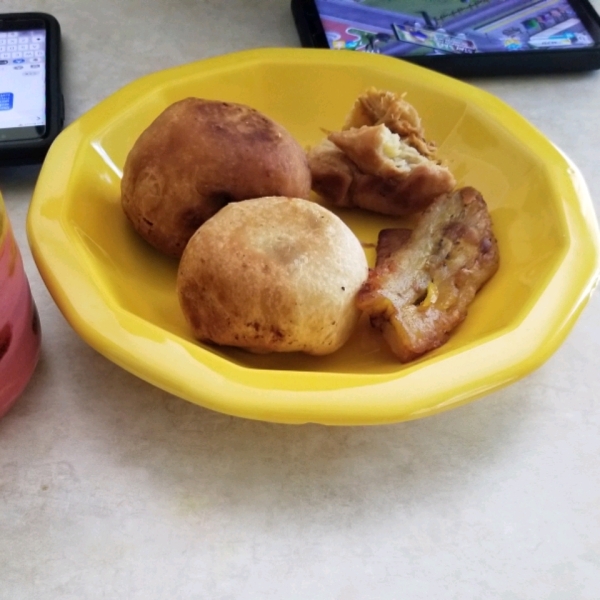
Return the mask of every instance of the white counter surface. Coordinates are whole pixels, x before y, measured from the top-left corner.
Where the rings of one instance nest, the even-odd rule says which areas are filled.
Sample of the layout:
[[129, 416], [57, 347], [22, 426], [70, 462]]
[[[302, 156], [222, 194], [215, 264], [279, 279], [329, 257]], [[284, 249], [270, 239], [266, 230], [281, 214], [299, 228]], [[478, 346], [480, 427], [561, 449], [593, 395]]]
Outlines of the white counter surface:
[[[25, 219], [38, 168], [0, 168], [0, 184], [24, 259], [43, 328], [42, 356], [34, 377], [21, 399], [0, 423], [0, 600], [192, 599], [599, 600], [600, 589], [600, 295], [594, 295], [561, 348], [536, 372], [507, 388], [458, 409], [419, 421], [366, 428], [276, 425], [233, 418], [205, 410], [152, 387], [100, 356], [75, 334], [52, 301], [30, 256], [25, 233]], [[39, 10], [54, 13], [63, 27], [64, 83], [68, 123], [126, 83], [149, 72], [252, 46], [299, 46], [287, 0], [176, 0], [32, 1], [0, 1], [0, 12]], [[471, 81], [511, 104], [558, 145], [579, 167], [600, 210], [600, 77], [600, 73]]]

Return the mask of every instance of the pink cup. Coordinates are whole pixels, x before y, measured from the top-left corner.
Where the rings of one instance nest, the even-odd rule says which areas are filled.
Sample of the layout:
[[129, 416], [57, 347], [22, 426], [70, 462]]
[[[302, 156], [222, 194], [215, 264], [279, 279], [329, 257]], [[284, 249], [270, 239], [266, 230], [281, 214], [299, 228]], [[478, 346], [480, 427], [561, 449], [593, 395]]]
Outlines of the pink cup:
[[30, 380], [38, 361], [40, 345], [40, 331], [39, 318], [31, 294], [29, 284], [24, 271], [21, 256], [15, 241], [1, 195], [0, 198], [0, 419], [15, 402]]

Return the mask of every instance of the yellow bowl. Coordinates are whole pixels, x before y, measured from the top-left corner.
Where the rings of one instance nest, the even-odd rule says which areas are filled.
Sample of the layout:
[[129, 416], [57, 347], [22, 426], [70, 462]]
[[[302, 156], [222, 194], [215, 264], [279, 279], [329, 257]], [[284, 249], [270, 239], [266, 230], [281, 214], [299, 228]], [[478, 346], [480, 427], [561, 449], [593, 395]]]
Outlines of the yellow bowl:
[[[39, 176], [28, 217], [28, 234], [33, 254], [46, 285], [65, 317], [82, 338], [110, 360], [160, 388], [210, 409], [250, 418], [288, 423], [375, 424], [418, 418], [464, 403], [518, 379], [540, 365], [559, 347], [593, 290], [599, 277], [599, 237], [595, 215], [584, 181], [573, 164], [537, 130], [503, 102], [477, 88], [392, 58], [367, 54], [325, 50], [291, 49], [259, 49], [213, 58], [146, 76], [115, 93], [68, 127], [53, 144]], [[209, 347], [193, 340], [179, 308], [175, 292], [177, 262], [159, 254], [138, 237], [124, 217], [120, 204], [120, 179], [125, 157], [140, 132], [168, 105], [189, 95], [245, 103], [279, 121], [305, 146], [321, 141], [324, 129], [339, 129], [356, 96], [370, 85], [408, 94], [407, 99], [419, 109], [428, 136], [438, 143], [440, 155], [448, 161], [460, 184], [479, 188], [489, 205], [501, 251], [501, 268], [475, 299], [467, 318], [446, 345], [411, 364], [401, 365], [363, 321], [346, 347], [327, 357], [284, 354], [257, 356], [239, 350]], [[338, 212], [364, 243], [375, 242], [379, 229], [399, 222], [357, 210]]]

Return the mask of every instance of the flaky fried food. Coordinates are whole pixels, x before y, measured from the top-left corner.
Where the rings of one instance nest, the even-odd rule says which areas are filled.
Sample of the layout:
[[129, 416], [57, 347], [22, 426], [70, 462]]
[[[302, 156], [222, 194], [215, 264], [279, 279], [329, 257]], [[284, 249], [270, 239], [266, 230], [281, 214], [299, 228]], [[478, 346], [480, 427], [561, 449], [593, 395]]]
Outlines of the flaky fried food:
[[397, 229], [383, 230], [378, 240], [377, 261], [357, 297], [357, 306], [368, 314], [372, 325], [381, 331], [389, 346], [402, 362], [407, 362], [445, 343], [453, 329], [466, 318], [468, 307], [483, 284], [493, 276], [499, 266], [499, 252], [486, 204], [480, 193], [468, 186], [451, 194], [438, 197], [419, 219], [414, 230]]
[[428, 157], [434, 157], [436, 148], [433, 142], [426, 140], [420, 116], [415, 108], [404, 99], [404, 95], [398, 95], [390, 91], [381, 90], [371, 87], [358, 97], [347, 118], [342, 130], [383, 124], [393, 133], [398, 134], [404, 142], [414, 148], [422, 155]]
[[126, 159], [121, 185], [123, 209], [136, 231], [147, 241], [165, 254], [180, 257], [189, 239], [198, 227], [228, 203], [261, 196], [280, 195], [307, 198], [310, 192], [310, 176], [305, 151], [285, 128], [258, 111], [246, 105], [195, 98], [188, 98], [169, 105], [139, 136]]
[[181, 260], [177, 278], [177, 290], [182, 310], [196, 338], [202, 341], [244, 348], [257, 353], [299, 351], [316, 355], [330, 354], [342, 346], [352, 333], [360, 314], [356, 304], [356, 295], [368, 274], [367, 260], [360, 242], [346, 224], [329, 210], [311, 201], [292, 198], [272, 197], [255, 199], [229, 204], [200, 227], [188, 243]]
[[312, 176], [312, 189], [330, 203], [339, 207], [357, 207], [392, 216], [410, 215], [422, 211], [438, 196], [452, 190], [457, 182], [449, 169], [421, 153], [413, 146], [403, 140], [399, 134], [393, 132], [384, 124], [363, 126], [330, 133], [322, 143], [309, 151], [308, 160]]

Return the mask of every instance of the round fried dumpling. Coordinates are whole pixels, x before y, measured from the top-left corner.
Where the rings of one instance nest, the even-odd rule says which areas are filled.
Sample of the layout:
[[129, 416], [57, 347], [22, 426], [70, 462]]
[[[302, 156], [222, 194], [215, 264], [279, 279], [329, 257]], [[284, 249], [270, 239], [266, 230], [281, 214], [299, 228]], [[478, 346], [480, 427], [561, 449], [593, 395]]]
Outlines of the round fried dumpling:
[[310, 192], [310, 174], [304, 150], [286, 129], [259, 112], [245, 105], [194, 98], [188, 98], [171, 105], [159, 115], [137, 139], [126, 159], [121, 185], [122, 205], [125, 213], [138, 233], [156, 248], [168, 255], [180, 257], [189, 238], [201, 224], [230, 202], [265, 196], [278, 195], [307, 198]]
[[177, 290], [181, 308], [197, 339], [224, 345], [237, 346], [259, 353], [300, 351], [316, 355], [332, 353], [346, 342], [355, 327], [359, 314], [355, 304], [356, 294], [368, 275], [367, 261], [360, 242], [346, 224], [329, 210], [309, 200], [281, 197], [266, 197], [228, 205], [200, 227], [190, 240], [181, 259], [177, 277]]

